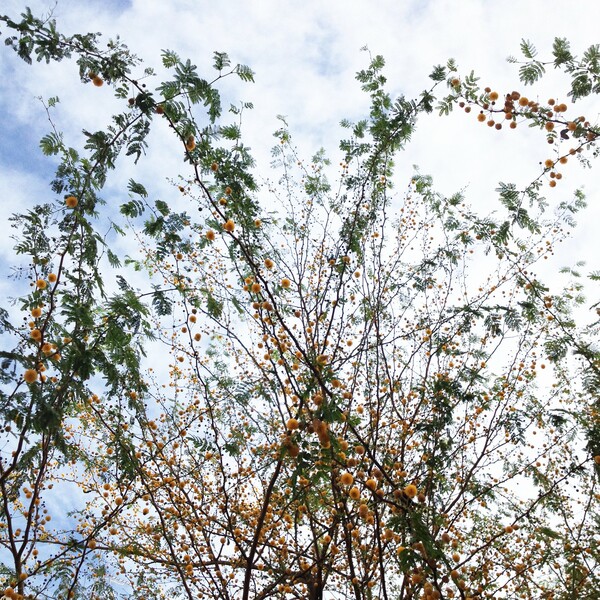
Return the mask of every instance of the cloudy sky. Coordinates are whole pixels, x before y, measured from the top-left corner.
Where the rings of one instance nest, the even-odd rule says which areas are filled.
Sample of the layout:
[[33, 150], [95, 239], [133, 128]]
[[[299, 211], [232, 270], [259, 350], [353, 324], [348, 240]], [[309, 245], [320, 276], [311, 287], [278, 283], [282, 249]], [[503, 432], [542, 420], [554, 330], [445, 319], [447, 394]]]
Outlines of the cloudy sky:
[[[517, 66], [506, 63], [508, 54], [518, 55], [520, 39], [530, 39], [543, 57], [549, 57], [553, 37], [568, 37], [576, 54], [600, 40], [600, 2], [596, 0], [526, 0], [501, 2], [493, 0], [101, 0], [0, 0], [0, 12], [16, 17], [28, 4], [37, 16], [53, 11], [59, 30], [65, 33], [100, 31], [107, 39], [118, 34], [149, 66], [160, 67], [160, 49], [171, 49], [198, 64], [200, 73], [209, 73], [213, 50], [228, 51], [233, 61], [247, 64], [257, 73], [254, 85], [227, 80], [223, 87], [230, 100], [253, 101], [255, 109], [245, 117], [244, 136], [257, 159], [257, 175], [268, 178], [272, 132], [281, 125], [275, 116], [285, 115], [301, 154], [307, 158], [322, 145], [336, 164], [338, 139], [345, 134], [338, 124], [342, 118], [357, 120], [368, 111], [368, 101], [354, 78], [356, 71], [367, 66], [368, 56], [359, 49], [367, 45], [372, 53], [385, 55], [390, 92], [411, 97], [427, 87], [432, 66], [455, 58], [463, 75], [474, 69], [482, 81], [502, 94], [516, 89], [541, 101], [566, 93], [566, 81], [551, 73], [533, 93], [518, 83]], [[39, 97], [59, 96], [61, 102], [52, 116], [70, 146], [81, 147], [81, 129], [95, 130], [104, 127], [116, 106], [109, 88], [80, 84], [74, 63], [26, 66], [0, 39], [0, 224], [0, 306], [6, 306], [6, 297], [17, 293], [15, 283], [4, 278], [10, 266], [18, 262], [6, 222], [9, 214], [47, 199], [54, 166], [39, 150], [39, 139], [51, 129]], [[437, 190], [448, 195], [464, 188], [468, 200], [485, 212], [493, 210], [498, 196], [493, 192], [500, 180], [524, 186], [539, 174], [539, 163], [550, 156], [542, 133], [524, 127], [496, 132], [475, 121], [475, 114], [457, 113], [446, 119], [435, 115], [421, 119], [412, 142], [397, 162], [396, 185], [402, 191], [410, 180], [414, 165], [433, 176]], [[597, 233], [600, 216], [600, 164], [589, 172], [570, 162], [564, 178], [554, 190], [545, 189], [552, 204], [571, 197], [575, 187], [584, 186], [590, 205], [571, 241], [563, 245], [553, 268], [585, 259], [590, 270], [599, 269]], [[167, 179], [185, 173], [180, 145], [164, 126], [153, 132], [151, 152], [134, 170], [126, 160], [102, 194], [126, 200], [126, 182], [131, 176], [145, 184], [153, 198], [179, 197]], [[598, 122], [598, 103], [569, 107], [568, 115], [585, 114], [592, 123]]]
[[[505, 62], [510, 53], [518, 56], [520, 39], [530, 39], [543, 57], [549, 57], [554, 36], [568, 37], [576, 53], [599, 41], [600, 4], [595, 0], [497, 2], [489, 0], [225, 0], [29, 0], [2, 0], [0, 12], [16, 16], [27, 4], [38, 16], [53, 10], [59, 29], [66, 33], [100, 31], [107, 38], [119, 35], [149, 66], [160, 67], [160, 49], [171, 49], [198, 64], [200, 72], [209, 73], [213, 50], [227, 51], [234, 62], [246, 63], [256, 72], [256, 84], [227, 81], [224, 88], [230, 100], [252, 101], [256, 107], [244, 120], [245, 139], [258, 159], [258, 174], [269, 177], [269, 150], [275, 141], [271, 134], [279, 125], [275, 115], [285, 115], [301, 153], [306, 157], [323, 145], [336, 163], [341, 118], [359, 119], [369, 106], [353, 75], [367, 64], [368, 56], [359, 49], [367, 45], [372, 53], [385, 55], [390, 92], [411, 97], [425, 88], [433, 65], [455, 58], [463, 75], [474, 69], [483, 83], [503, 93], [517, 89], [542, 102], [551, 96], [567, 102], [565, 81], [551, 73], [533, 93], [519, 85], [516, 66]], [[38, 141], [50, 128], [38, 97], [59, 96], [61, 102], [53, 116], [71, 146], [81, 143], [81, 128], [92, 130], [105, 126], [115, 105], [109, 89], [80, 85], [74, 64], [27, 66], [10, 51], [0, 46], [0, 219], [18, 208], [46, 198], [53, 165], [39, 153]], [[449, 194], [464, 188], [470, 202], [493, 210], [497, 181], [513, 181], [522, 187], [539, 174], [539, 163], [550, 156], [542, 133], [525, 129], [493, 131], [475, 121], [475, 114], [457, 113], [446, 119], [435, 115], [421, 120], [411, 145], [398, 161], [397, 185], [401, 190], [410, 179], [413, 164], [434, 177], [438, 191]], [[565, 246], [560, 265], [587, 258], [590, 269], [598, 268], [594, 236], [600, 214], [600, 199], [596, 191], [599, 171], [585, 171], [569, 163], [559, 187], [547, 190], [552, 203], [570, 195], [575, 187], [584, 185], [591, 207], [573, 241]], [[124, 183], [132, 176], [148, 185], [154, 196], [173, 194], [166, 178], [185, 173], [178, 143], [165, 129], [154, 132], [154, 148], [134, 173], [127, 163], [113, 178], [105, 193], [121, 195]], [[597, 122], [598, 106], [582, 104], [568, 109]], [[4, 264], [13, 261], [10, 239], [0, 238], [0, 256]]]

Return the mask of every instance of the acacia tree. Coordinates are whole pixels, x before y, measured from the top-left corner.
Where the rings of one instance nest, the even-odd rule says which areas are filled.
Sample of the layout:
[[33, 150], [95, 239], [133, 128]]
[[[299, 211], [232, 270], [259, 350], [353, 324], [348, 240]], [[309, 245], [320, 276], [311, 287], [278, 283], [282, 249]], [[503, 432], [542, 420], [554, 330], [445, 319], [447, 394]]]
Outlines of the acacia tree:
[[[567, 104], [553, 98], [543, 105], [515, 91], [482, 90], [473, 74], [462, 77], [453, 61], [432, 70], [431, 85], [416, 100], [389, 97], [379, 55], [356, 77], [371, 100], [370, 114], [357, 123], [344, 122], [349, 137], [340, 143], [340, 169], [333, 169], [323, 151], [307, 162], [297, 155], [286, 123], [276, 134], [277, 182], [256, 185], [252, 159], [241, 137], [241, 116], [249, 105], [232, 108], [233, 123], [222, 117], [218, 81], [231, 74], [251, 82], [252, 71], [215, 52], [213, 80], [201, 78], [195, 66], [166, 51], [161, 60], [173, 76], [151, 91], [142, 82], [143, 65], [120, 41], [101, 51], [96, 34], [65, 36], [27, 11], [19, 22], [2, 16], [8, 43], [26, 62], [76, 59], [83, 84], [110, 85], [124, 108], [105, 129], [87, 133], [84, 149], [71, 148], [56, 128], [40, 141], [43, 153], [58, 158], [52, 201], [13, 218], [20, 237], [15, 249], [30, 261], [20, 274], [31, 286], [18, 300], [19, 313], [3, 309], [1, 410], [5, 435], [0, 453], [0, 554], [5, 598], [477, 598], [594, 598], [600, 583], [598, 547], [599, 356], [593, 345], [594, 325], [577, 325], [582, 285], [574, 269], [565, 290], [541, 281], [537, 265], [558, 248], [585, 200], [581, 194], [554, 207], [543, 191], [558, 184], [567, 161], [595, 158], [598, 129], [584, 117], [566, 118]], [[459, 107], [494, 128], [537, 127], [553, 153], [526, 188], [500, 183], [494, 216], [477, 214], [462, 195], [436, 193], [431, 177], [415, 173], [405, 194], [394, 190], [394, 158], [408, 142], [419, 116], [435, 109], [446, 114]], [[99, 194], [121, 153], [141, 160], [151, 128], [166, 124], [181, 143], [184, 174], [174, 189], [188, 209], [177, 212], [164, 201], [151, 201], [144, 185], [132, 179], [119, 206], [104, 204]], [[535, 84], [548, 63], [568, 74], [570, 102], [598, 92], [600, 50], [595, 45], [577, 59], [565, 40], [556, 39], [549, 63], [537, 60], [533, 46], [522, 43], [521, 83]], [[135, 290], [119, 270], [124, 260], [98, 228], [107, 216], [115, 232], [137, 236], [143, 255], [125, 266], [146, 274], [147, 288]], [[47, 508], [68, 493], [77, 507], [70, 514], [50, 514]]]

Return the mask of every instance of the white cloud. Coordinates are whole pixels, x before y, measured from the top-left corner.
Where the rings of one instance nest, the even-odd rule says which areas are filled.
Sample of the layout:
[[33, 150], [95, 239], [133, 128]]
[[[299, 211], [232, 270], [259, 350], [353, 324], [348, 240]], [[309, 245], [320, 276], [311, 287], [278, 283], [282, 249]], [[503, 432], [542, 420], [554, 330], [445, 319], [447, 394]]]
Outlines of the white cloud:
[[[368, 56], [358, 50], [364, 45], [386, 57], [388, 82], [393, 93], [411, 97], [430, 84], [427, 76], [434, 65], [454, 56], [463, 74], [474, 68], [485, 83], [502, 92], [524, 88], [518, 82], [517, 67], [504, 62], [508, 54], [518, 54], [520, 38], [531, 39], [544, 57], [549, 55], [553, 36], [567, 36], [577, 52], [597, 41], [600, 4], [579, 0], [560, 3], [537, 0], [504, 3], [487, 0], [285, 0], [212, 0], [131, 0], [60, 0], [54, 12], [61, 32], [102, 31], [106, 39], [118, 33], [134, 52], [160, 71], [160, 49], [172, 49], [198, 64], [200, 73], [210, 76], [212, 50], [227, 51], [234, 62], [248, 63], [256, 72], [256, 84], [248, 85], [232, 79], [222, 83], [226, 101], [250, 100], [256, 108], [244, 117], [245, 140], [257, 157], [259, 175], [269, 178], [270, 148], [275, 142], [271, 132], [280, 126], [275, 115], [286, 114], [295, 139], [305, 157], [324, 145], [335, 163], [341, 118], [359, 119], [368, 109], [368, 100], [353, 75], [367, 64]], [[50, 170], [40, 157], [38, 141], [50, 127], [38, 97], [60, 96], [61, 101], [53, 114], [69, 145], [82, 146], [81, 128], [92, 130], [103, 128], [118, 105], [107, 87], [81, 86], [73, 63], [27, 66], [8, 49], [0, 47], [0, 216], [6, 228], [0, 240], [0, 293], [2, 300], [15, 294], [15, 285], [3, 277], [9, 266], [18, 263], [5, 225], [9, 214], [49, 198]], [[500, 179], [523, 185], [538, 175], [538, 165], [550, 152], [541, 133], [522, 127], [498, 132], [476, 122], [475, 116], [457, 113], [445, 118], [421, 117], [412, 142], [397, 161], [397, 188], [403, 190], [411, 176], [413, 163], [434, 176], [437, 189], [448, 195], [465, 187], [468, 200], [484, 210], [493, 210], [498, 203], [494, 189]], [[181, 146], [166, 127], [157, 122], [148, 155], [133, 169], [131, 160], [124, 160], [101, 195], [115, 208], [126, 198], [126, 181], [131, 177], [144, 183], [152, 196], [175, 204], [182, 201], [165, 179], [186, 173]], [[600, 198], [596, 189], [597, 171], [586, 171], [570, 162], [559, 187], [546, 193], [553, 203], [570, 196], [575, 185], [586, 184], [591, 205], [571, 241], [558, 248], [553, 267], [588, 258], [591, 268], [597, 267], [597, 224], [600, 220]], [[36, 15], [49, 11], [55, 0], [3, 0], [0, 12], [16, 16], [28, 3]], [[541, 87], [542, 100], [564, 86], [552, 71]], [[135, 238], [115, 239], [124, 252], [136, 252]], [[571, 107], [569, 111], [597, 120], [591, 101], [586, 108]], [[129, 281], [143, 283], [133, 274]]]
[[[306, 157], [323, 145], [334, 160], [341, 131], [338, 124], [341, 117], [360, 118], [368, 108], [368, 99], [354, 79], [355, 71], [366, 66], [368, 57], [358, 49], [364, 45], [386, 57], [388, 82], [393, 93], [413, 96], [427, 86], [430, 67], [454, 56], [464, 74], [473, 67], [485, 83], [502, 91], [524, 88], [518, 82], [517, 67], [504, 62], [507, 54], [518, 54], [521, 37], [534, 41], [542, 56], [548, 56], [554, 35], [567, 36], [578, 52], [596, 40], [599, 5], [581, 0], [562, 4], [525, 0], [517, 5], [479, 0], [341, 1], [282, 1], [275, 0], [214, 2], [182, 0], [87, 1], [60, 0], [54, 11], [61, 32], [102, 31], [106, 38], [119, 34], [135, 53], [160, 70], [160, 49], [170, 48], [198, 63], [200, 72], [209, 76], [213, 50], [227, 51], [234, 62], [248, 63], [256, 72], [256, 84], [246, 85], [232, 79], [222, 83], [226, 101], [251, 100], [257, 108], [245, 116], [244, 133], [258, 160], [259, 172], [267, 177], [273, 130], [280, 126], [275, 115], [286, 114], [297, 144]], [[450, 193], [465, 186], [470, 200], [492, 207], [495, 201], [494, 189], [499, 179], [525, 183], [537, 175], [537, 164], [548, 152], [542, 136], [525, 130], [494, 132], [476, 122], [473, 115], [456, 114], [448, 118], [422, 118], [411, 145], [399, 159], [399, 185], [410, 176], [412, 163], [433, 174], [442, 191]], [[81, 129], [103, 128], [116, 105], [108, 89], [79, 85], [75, 66], [65, 61], [57, 65], [26, 67], [6, 48], [0, 52], [0, 106], [5, 120], [10, 115], [10, 136], [0, 139], [0, 156], [6, 161], [17, 141], [32, 159], [23, 161], [20, 187], [26, 188], [39, 169], [37, 141], [50, 127], [37, 97], [59, 96], [62, 102], [54, 113], [70, 144], [81, 144]], [[130, 176], [149, 181], [158, 194], [169, 194], [163, 178], [186, 172], [177, 143], [159, 126], [153, 135], [156, 146], [134, 172], [128, 166], [118, 173], [108, 189], [116, 194]], [[589, 180], [588, 189], [594, 193], [593, 176], [569, 165], [562, 183], [548, 195], [559, 199], [580, 181]], [[28, 3], [36, 14], [50, 11], [55, 2], [47, 0], [5, 0], [2, 11], [15, 15]], [[591, 230], [579, 232], [578, 254], [593, 254]], [[544, 94], [563, 88], [552, 71], [541, 87]], [[600, 202], [591, 197], [595, 211]], [[11, 207], [3, 202], [3, 215]]]

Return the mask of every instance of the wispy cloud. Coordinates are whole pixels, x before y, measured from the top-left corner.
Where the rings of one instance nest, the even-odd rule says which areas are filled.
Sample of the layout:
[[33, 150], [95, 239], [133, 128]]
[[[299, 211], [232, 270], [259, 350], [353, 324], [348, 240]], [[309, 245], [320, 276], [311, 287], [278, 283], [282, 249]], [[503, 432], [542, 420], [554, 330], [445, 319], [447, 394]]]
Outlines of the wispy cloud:
[[[57, 5], [47, 0], [6, 0], [1, 11], [16, 15], [27, 3], [37, 15], [53, 10], [63, 32], [100, 31], [108, 38], [120, 34], [133, 51], [160, 71], [160, 49], [170, 48], [198, 63], [201, 72], [210, 72], [212, 50], [228, 51], [233, 60], [249, 64], [256, 72], [256, 84], [245, 85], [233, 80], [223, 83], [226, 99], [252, 101], [256, 108], [244, 117], [245, 140], [255, 152], [261, 174], [268, 176], [269, 150], [274, 141], [270, 133], [279, 126], [275, 115], [285, 114], [298, 144], [306, 155], [324, 145], [335, 158], [342, 117], [359, 118], [369, 106], [353, 74], [367, 64], [367, 56], [358, 50], [364, 45], [386, 57], [389, 86], [394, 93], [412, 96], [424, 89], [432, 66], [453, 56], [465, 71], [473, 68], [492, 86], [504, 91], [518, 87], [517, 68], [504, 62], [507, 54], [517, 53], [520, 38], [529, 38], [547, 56], [554, 35], [569, 37], [578, 50], [596, 41], [599, 5], [588, 2], [552, 3], [530, 0], [511, 5], [483, 0], [455, 0], [354, 2], [309, 0], [281, 2], [277, 0], [209, 2], [138, 0], [87, 1], [59, 0]], [[6, 49], [0, 55], [0, 105], [3, 133], [0, 139], [0, 170], [11, 169], [11, 185], [28, 190], [48, 180], [48, 170], [41, 160], [36, 141], [50, 128], [38, 97], [60, 96], [61, 102], [55, 116], [69, 143], [82, 143], [81, 129], [103, 128], [116, 105], [109, 91], [79, 84], [75, 67], [64, 62], [57, 65], [27, 67]], [[468, 185], [468, 200], [493, 204], [496, 181], [510, 177], [523, 184], [536, 175], [537, 162], [546, 158], [542, 139], [531, 132], [493, 132], [475, 122], [473, 115], [455, 115], [446, 119], [422, 118], [411, 146], [399, 160], [399, 178], [409, 178], [413, 163], [434, 174], [442, 189], [448, 193]], [[179, 147], [160, 126], [154, 134], [158, 145], [135, 172], [150, 176], [157, 193], [167, 190], [164, 178], [185, 172]], [[593, 175], [571, 169], [554, 195], [568, 194], [577, 181], [592, 181]], [[116, 176], [111, 194], [132, 175], [128, 164]], [[551, 95], [558, 85], [553, 72], [541, 89]], [[3, 176], [2, 216], [11, 211]], [[1, 241], [6, 255], [11, 241]], [[581, 229], [582, 240], [592, 233]]]

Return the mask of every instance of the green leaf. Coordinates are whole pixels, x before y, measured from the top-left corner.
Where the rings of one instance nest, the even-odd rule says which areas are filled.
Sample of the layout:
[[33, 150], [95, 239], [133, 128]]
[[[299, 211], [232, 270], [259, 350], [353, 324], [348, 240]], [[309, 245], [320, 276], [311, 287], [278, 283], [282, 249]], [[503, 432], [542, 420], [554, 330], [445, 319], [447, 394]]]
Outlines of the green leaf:
[[48, 156], [55, 155], [59, 153], [63, 147], [62, 136], [56, 133], [52, 132], [43, 137], [40, 141], [40, 147], [44, 155]]
[[547, 537], [549, 537], [553, 539], [561, 539], [562, 536], [559, 533], [548, 527], [539, 527], [538, 532]]
[[127, 217], [131, 218], [135, 218], [140, 216], [144, 213], [145, 209], [144, 203], [141, 200], [133, 199], [128, 202], [121, 205], [120, 209], [120, 213]]
[[431, 80], [438, 82], [444, 81], [446, 78], [446, 68], [441, 65], [436, 65], [433, 70], [429, 77]]
[[234, 124], [229, 125], [221, 126], [220, 131], [221, 135], [226, 139], [233, 140], [238, 140], [241, 136], [241, 132], [239, 127]]
[[177, 53], [173, 51], [167, 50], [162, 50], [162, 62], [164, 67], [168, 68], [172, 68], [176, 66], [176, 65], [180, 63], [180, 59]]
[[159, 217], [157, 218], [153, 216], [147, 221], [146, 221], [144, 229], [145, 233], [153, 237], [157, 236], [164, 230], [165, 221], [163, 217]]
[[534, 61], [525, 65], [522, 65], [519, 70], [519, 76], [521, 81], [525, 84], [530, 85], [541, 79], [545, 72], [544, 66], [538, 61]]
[[553, 46], [553, 55], [555, 58], [554, 64], [556, 68], [557, 67], [562, 65], [573, 60], [573, 56], [570, 51], [570, 45], [566, 38], [558, 38], [558, 37], [554, 39]]
[[161, 200], [156, 200], [155, 203], [156, 208], [158, 211], [162, 216], [166, 216], [170, 214], [170, 209], [167, 203]]
[[163, 291], [156, 289], [153, 295], [152, 300], [152, 305], [158, 316], [164, 316], [172, 314], [172, 302], [166, 295]]
[[107, 249], [107, 257], [110, 265], [115, 268], [119, 268], [121, 266], [121, 262], [118, 256], [112, 251], [108, 248]]
[[229, 66], [230, 66], [230, 60], [227, 53], [214, 51], [213, 56], [213, 66], [215, 70], [220, 71]]
[[132, 179], [129, 179], [128, 184], [128, 190], [132, 193], [141, 196], [145, 198], [149, 195], [148, 194], [145, 188], [142, 184], [137, 182]]
[[135, 98], [135, 106], [143, 112], [147, 114], [154, 110], [156, 103], [154, 100], [153, 95], [149, 92], [144, 91], [138, 94]]
[[529, 59], [533, 59], [537, 55], [537, 51], [535, 47], [532, 43], [527, 40], [522, 39], [520, 45], [521, 51], [525, 57]]
[[250, 67], [243, 65], [237, 65], [234, 71], [242, 81], [249, 82], [254, 82], [254, 73]]
[[216, 319], [220, 319], [222, 315], [224, 306], [223, 302], [219, 301], [211, 294], [207, 292], [207, 310], [210, 315]]

